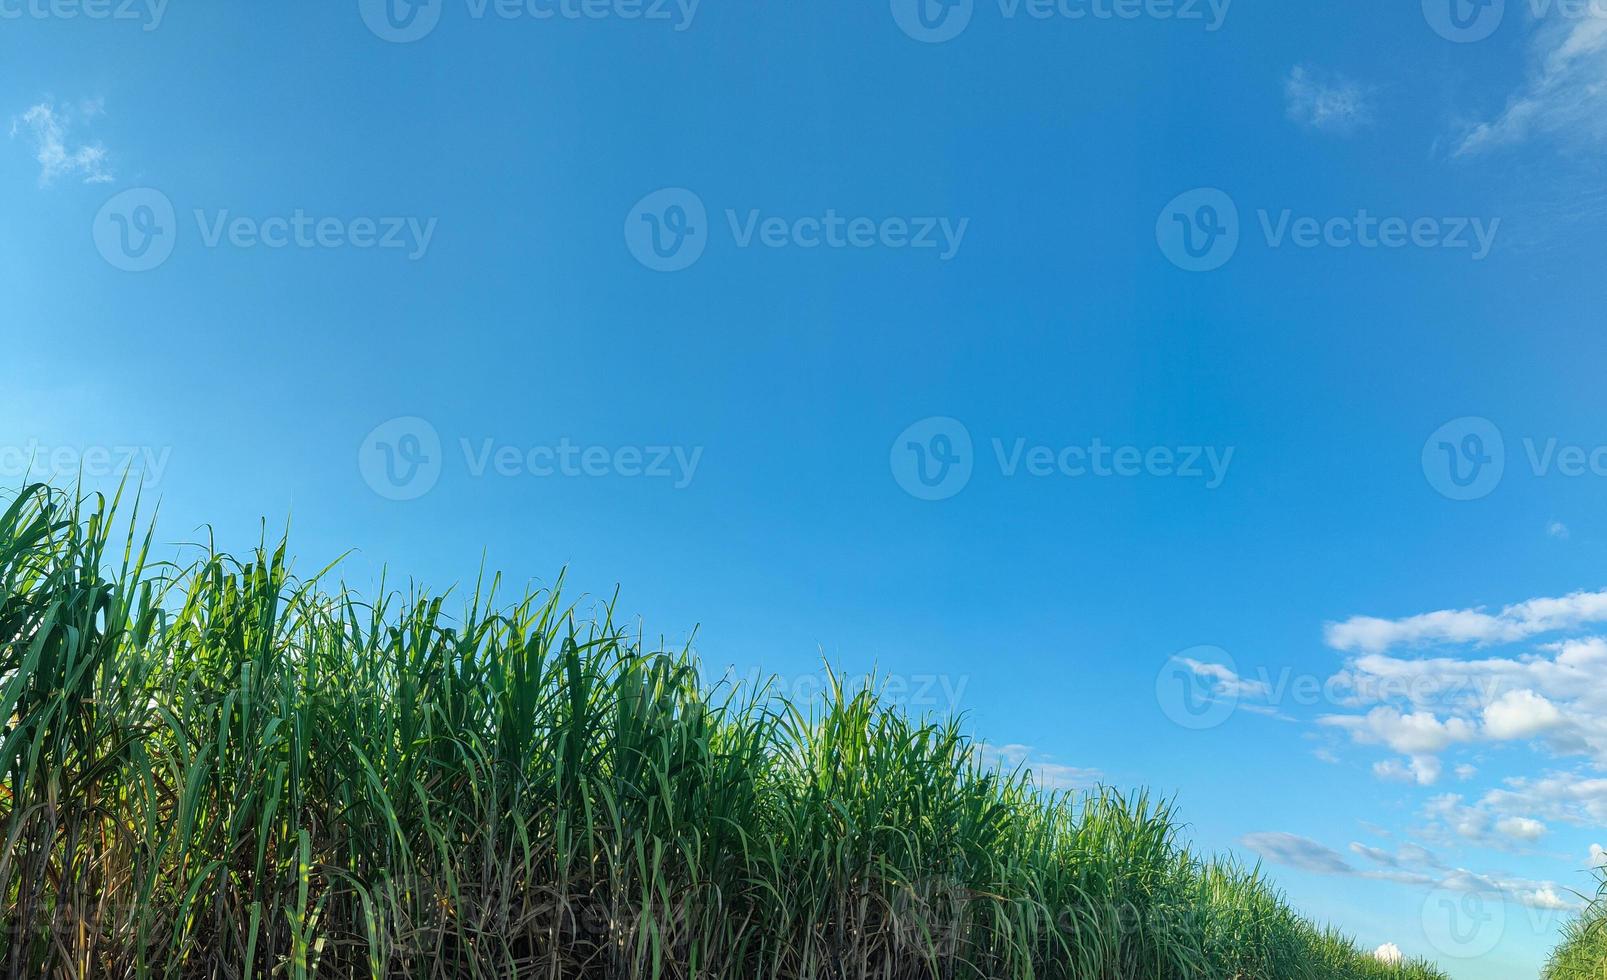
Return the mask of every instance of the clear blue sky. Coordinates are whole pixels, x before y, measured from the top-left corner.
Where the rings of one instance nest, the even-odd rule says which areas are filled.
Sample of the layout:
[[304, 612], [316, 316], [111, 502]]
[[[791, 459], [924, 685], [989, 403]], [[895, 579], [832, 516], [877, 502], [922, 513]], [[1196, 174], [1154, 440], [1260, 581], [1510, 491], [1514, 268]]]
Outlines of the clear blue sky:
[[[29, 452], [96, 469], [140, 446], [171, 542], [207, 521], [236, 549], [288, 516], [307, 571], [351, 547], [347, 579], [367, 583], [382, 564], [436, 585], [469, 580], [480, 563], [544, 584], [567, 565], [574, 588], [621, 602], [672, 643], [690, 634], [708, 664], [776, 673], [805, 688], [822, 661], [935, 684], [998, 750], [1068, 784], [1094, 779], [1176, 795], [1199, 845], [1264, 859], [1300, 908], [1361, 938], [1440, 958], [1457, 977], [1505, 980], [1535, 972], [1606, 828], [1607, 708], [1592, 695], [1607, 674], [1588, 637], [1603, 618], [1595, 596], [1507, 608], [1607, 586], [1602, 339], [1607, 55], [1597, 17], [1472, 5], [1076, 2], [747, 4], [540, 0], [535, 6], [181, 3], [101, 8], [12, 0], [1, 4], [0, 266], [6, 273], [0, 469]], [[1413, 675], [1430, 656], [1465, 685], [1429, 692], [1337, 687], [1300, 699], [1279, 679]]]

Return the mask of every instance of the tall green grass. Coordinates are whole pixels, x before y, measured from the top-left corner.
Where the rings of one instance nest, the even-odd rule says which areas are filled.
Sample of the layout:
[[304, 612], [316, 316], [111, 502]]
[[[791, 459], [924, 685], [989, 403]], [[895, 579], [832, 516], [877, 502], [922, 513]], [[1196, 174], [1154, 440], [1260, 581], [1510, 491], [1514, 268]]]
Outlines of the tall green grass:
[[[1607, 980], [1607, 880], [1604, 879], [1601, 895], [1565, 927], [1561, 941], [1544, 971], [1544, 980]], [[1607, 879], [1607, 872], [1602, 872], [1603, 878]]]
[[36, 485], [0, 504], [0, 833], [0, 967], [8, 977], [217, 978], [810, 978], [904, 980], [1440, 977], [1429, 966], [1385, 967], [1296, 916], [1257, 871], [1189, 853], [1169, 802], [1105, 790], [1076, 798], [1039, 791], [1028, 774], [990, 769], [953, 719], [912, 719], [880, 703], [874, 691], [838, 686], [813, 704], [787, 704], [758, 691], [705, 687], [688, 652], [652, 650], [615, 621], [611, 606], [583, 616], [551, 590], [500, 601], [494, 579], [457, 602], [415, 590], [364, 598], [291, 572], [282, 543], [237, 559], [208, 549], [181, 566], [152, 560], [149, 533], [113, 532], [114, 501], [68, 497]]

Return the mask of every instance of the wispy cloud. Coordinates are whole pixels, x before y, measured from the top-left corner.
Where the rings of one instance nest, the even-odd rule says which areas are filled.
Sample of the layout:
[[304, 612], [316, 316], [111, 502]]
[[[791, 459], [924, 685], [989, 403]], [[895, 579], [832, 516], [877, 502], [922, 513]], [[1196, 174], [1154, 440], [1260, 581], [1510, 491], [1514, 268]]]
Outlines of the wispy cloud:
[[1534, 64], [1527, 82], [1510, 97], [1504, 110], [1495, 118], [1474, 127], [1461, 141], [1456, 154], [1470, 155], [1538, 136], [1575, 144], [1598, 145], [1607, 142], [1607, 11], [1598, 4], [1589, 4], [1576, 16], [1557, 15], [1540, 23], [1534, 40]]
[[1371, 91], [1359, 83], [1336, 73], [1324, 72], [1309, 66], [1295, 66], [1285, 79], [1286, 112], [1290, 119], [1304, 126], [1346, 136], [1372, 122]]
[[1494, 892], [1515, 903], [1539, 910], [1569, 911], [1580, 906], [1562, 897], [1563, 888], [1553, 881], [1539, 881], [1497, 873], [1490, 874], [1449, 867], [1431, 852], [1417, 845], [1409, 845], [1394, 853], [1356, 843], [1351, 844], [1351, 851], [1377, 867], [1356, 867], [1337, 851], [1309, 838], [1282, 832], [1265, 832], [1245, 835], [1240, 843], [1270, 862], [1324, 875], [1382, 880], [1423, 888], [1439, 888], [1467, 892]]
[[1489, 613], [1480, 608], [1436, 611], [1393, 620], [1360, 615], [1325, 627], [1325, 640], [1333, 649], [1349, 652], [1380, 653], [1396, 646], [1417, 646], [1436, 643], [1470, 643], [1482, 645], [1520, 641], [1543, 633], [1607, 621], [1607, 591], [1579, 592], [1556, 598], [1537, 598], [1502, 608], [1499, 612]]
[[39, 186], [48, 186], [61, 178], [80, 178], [85, 184], [107, 183], [113, 179], [106, 148], [99, 141], [83, 142], [74, 138], [73, 129], [87, 123], [103, 113], [104, 101], [97, 98], [83, 101], [75, 107], [60, 107], [48, 100], [32, 106], [12, 121], [10, 134], [13, 139], [22, 139], [32, 144], [36, 159], [40, 166]]
[[1261, 856], [1276, 863], [1318, 873], [1346, 875], [1355, 873], [1355, 869], [1337, 852], [1308, 838], [1284, 832], [1262, 832], [1244, 835], [1241, 843]]
[[1270, 687], [1266, 682], [1241, 677], [1230, 667], [1218, 663], [1206, 662], [1178, 655], [1175, 660], [1188, 668], [1194, 675], [1208, 682], [1214, 694], [1232, 698], [1243, 698], [1266, 697], [1270, 695]]

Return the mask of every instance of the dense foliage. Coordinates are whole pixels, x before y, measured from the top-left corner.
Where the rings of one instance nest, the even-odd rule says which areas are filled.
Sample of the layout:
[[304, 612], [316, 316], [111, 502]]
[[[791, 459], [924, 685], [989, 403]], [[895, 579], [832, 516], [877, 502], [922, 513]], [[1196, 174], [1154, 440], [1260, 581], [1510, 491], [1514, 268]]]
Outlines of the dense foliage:
[[1566, 927], [1560, 945], [1553, 955], [1544, 975], [1545, 980], [1607, 980], [1607, 891]]
[[1387, 967], [1294, 915], [1257, 871], [1189, 854], [1169, 804], [1103, 791], [1075, 799], [1039, 791], [1028, 775], [989, 768], [953, 720], [911, 720], [864, 689], [841, 689], [808, 706], [704, 684], [690, 654], [648, 651], [603, 609], [582, 617], [551, 590], [498, 605], [494, 581], [465, 599], [455, 618], [440, 595], [386, 593], [374, 602], [290, 573], [282, 544], [239, 559], [208, 551], [181, 566], [151, 560], [149, 534], [112, 534], [114, 503], [31, 487], [0, 504], [0, 800], [0, 969], [7, 977], [792, 978], [1172, 980], [1176, 978], [1438, 978], [1426, 966]]

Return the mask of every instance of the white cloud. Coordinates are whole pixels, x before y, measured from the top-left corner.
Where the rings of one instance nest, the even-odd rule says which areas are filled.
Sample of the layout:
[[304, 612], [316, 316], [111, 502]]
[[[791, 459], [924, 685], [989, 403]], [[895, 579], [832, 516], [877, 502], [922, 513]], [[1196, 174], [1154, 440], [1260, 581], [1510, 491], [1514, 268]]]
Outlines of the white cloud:
[[1439, 780], [1442, 770], [1442, 766], [1439, 760], [1431, 755], [1420, 755], [1410, 757], [1403, 762], [1392, 760], [1385, 760], [1374, 764], [1373, 771], [1377, 777], [1388, 781], [1411, 782], [1424, 786], [1432, 785]]
[[1474, 127], [1459, 144], [1458, 155], [1472, 154], [1542, 136], [1568, 143], [1591, 145], [1607, 142], [1607, 8], [1592, 2], [1577, 16], [1557, 16], [1541, 22], [1534, 41], [1533, 65], [1526, 85], [1510, 97], [1504, 109], [1497, 117]]
[[1511, 815], [1531, 815], [1584, 827], [1599, 827], [1607, 818], [1607, 779], [1580, 773], [1550, 772], [1537, 777], [1516, 777], [1506, 780], [1504, 788], [1487, 791], [1477, 804], [1488, 811]]
[[1556, 706], [1545, 698], [1530, 690], [1509, 691], [1485, 707], [1483, 712], [1484, 730], [1489, 737], [1500, 740], [1509, 740], [1529, 738], [1559, 726], [1564, 721]]
[[1431, 821], [1429, 830], [1439, 837], [1439, 828], [1443, 828], [1458, 838], [1477, 843], [1498, 843], [1490, 837], [1491, 826], [1494, 819], [1488, 810], [1482, 807], [1465, 805], [1462, 795], [1447, 793], [1432, 798], [1424, 805], [1424, 813]]
[[1607, 590], [1595, 592], [1577, 592], [1560, 598], [1538, 598], [1507, 606], [1494, 615], [1479, 608], [1435, 611], [1394, 620], [1361, 616], [1325, 626], [1325, 638], [1328, 645], [1343, 652], [1380, 653], [1397, 646], [1417, 646], [1436, 643], [1471, 643], [1481, 645], [1516, 642], [1544, 633], [1607, 621]]
[[[1555, 755], [1585, 755], [1607, 768], [1607, 640], [1592, 635], [1539, 645], [1533, 652], [1515, 656], [1462, 659], [1450, 657], [1404, 658], [1372, 653], [1352, 659], [1328, 684], [1338, 705], [1367, 712], [1320, 717], [1319, 724], [1348, 731], [1358, 744], [1382, 744], [1405, 756], [1436, 755], [1457, 744], [1533, 740]], [[1539, 600], [1522, 605], [1536, 617], [1550, 621], [1559, 614]], [[1401, 763], [1385, 763], [1376, 770], [1384, 778], [1402, 778]], [[1477, 770], [1458, 767], [1458, 778], [1470, 778]], [[1575, 611], [1590, 604], [1577, 603]]]
[[1496, 829], [1499, 833], [1519, 841], [1530, 842], [1537, 840], [1547, 832], [1547, 826], [1540, 821], [1525, 817], [1506, 817], [1497, 821]]
[[1521, 902], [1531, 908], [1543, 910], [1570, 911], [1576, 909], [1577, 905], [1564, 899], [1559, 895], [1554, 887], [1547, 886], [1519, 892], [1517, 896]]
[[1501, 791], [1491, 791], [1469, 804], [1460, 794], [1444, 794], [1431, 798], [1422, 809], [1428, 823], [1417, 831], [1427, 839], [1450, 843], [1457, 839], [1481, 846], [1512, 852], [1523, 852], [1526, 845], [1532, 844], [1548, 835], [1552, 830], [1546, 823], [1530, 814], [1539, 813], [1552, 817], [1558, 816], [1540, 809], [1526, 811], [1526, 806], [1539, 806], [1538, 801], [1505, 794]]
[[1377, 948], [1373, 954], [1374, 959], [1384, 964], [1393, 966], [1402, 964], [1404, 960], [1403, 953], [1395, 943], [1385, 943]]
[[1570, 530], [1566, 525], [1559, 521], [1552, 521], [1547, 526], [1546, 530], [1548, 535], [1554, 538], [1563, 539], [1567, 539], [1570, 535]]
[[1291, 70], [1285, 81], [1286, 112], [1290, 119], [1307, 127], [1347, 135], [1372, 121], [1370, 93], [1361, 85], [1336, 73], [1329, 73], [1305, 66], [1297, 66]]
[[[1599, 829], [1607, 820], [1607, 637], [1566, 633], [1607, 621], [1607, 591], [1580, 591], [1565, 596], [1535, 598], [1494, 609], [1451, 609], [1394, 619], [1359, 617], [1327, 625], [1327, 642], [1348, 655], [1342, 668], [1322, 688], [1334, 710], [1316, 719], [1321, 730], [1347, 734], [1354, 744], [1380, 746], [1392, 753], [1372, 765], [1376, 777], [1424, 787], [1437, 784], [1448, 772], [1471, 788], [1476, 777], [1519, 759], [1511, 744], [1521, 742], [1537, 756], [1583, 757], [1589, 761], [1569, 771], [1534, 769], [1471, 793], [1440, 793], [1425, 801], [1410, 835], [1449, 854], [1473, 848], [1502, 852], [1527, 862], [1555, 857], [1542, 843], [1562, 836], [1562, 827]], [[1322, 874], [1388, 881], [1415, 887], [1498, 893], [1507, 901], [1546, 913], [1580, 909], [1575, 892], [1550, 880], [1452, 867], [1418, 844], [1393, 850], [1352, 842], [1348, 856], [1294, 834], [1251, 834], [1240, 840], [1267, 860]], [[1496, 655], [1472, 653], [1460, 648], [1526, 642], [1532, 645]], [[1607, 848], [1592, 844], [1586, 856], [1593, 868], [1607, 868]], [[1433, 646], [1438, 649], [1398, 654], [1395, 648]]]
[[1334, 715], [1321, 717], [1320, 723], [1349, 731], [1355, 741], [1366, 744], [1383, 743], [1393, 750], [1408, 756], [1425, 756], [1442, 751], [1453, 743], [1471, 741], [1477, 734], [1477, 728], [1466, 720], [1454, 717], [1442, 722], [1431, 712], [1414, 712], [1405, 714], [1393, 707], [1379, 705], [1364, 716]]
[[42, 102], [31, 107], [11, 122], [11, 138], [24, 138], [33, 144], [36, 159], [40, 166], [39, 184], [46, 187], [61, 177], [80, 177], [84, 183], [104, 183], [112, 180], [113, 176], [108, 168], [107, 152], [100, 142], [75, 142], [71, 140], [71, 131], [75, 123], [88, 121], [104, 112], [102, 99], [91, 99], [82, 103], [75, 109], [59, 109], [50, 101]]

